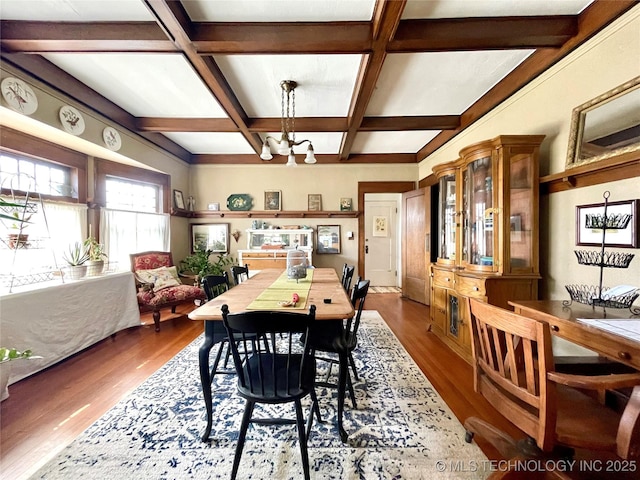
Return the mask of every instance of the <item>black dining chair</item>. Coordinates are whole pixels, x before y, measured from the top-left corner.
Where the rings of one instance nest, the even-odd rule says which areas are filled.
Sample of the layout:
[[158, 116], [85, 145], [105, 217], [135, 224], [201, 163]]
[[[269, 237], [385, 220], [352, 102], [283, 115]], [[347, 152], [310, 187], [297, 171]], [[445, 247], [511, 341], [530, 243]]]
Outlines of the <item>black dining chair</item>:
[[[354, 374], [354, 378], [358, 378], [354, 360], [352, 354], [357, 345], [357, 335], [370, 281], [358, 278], [351, 295], [351, 301], [356, 311], [354, 317], [343, 321], [324, 321], [316, 323], [311, 340], [311, 345], [316, 359], [328, 362], [329, 369], [324, 381], [318, 381], [316, 385], [334, 388], [338, 387], [338, 427], [342, 442], [346, 442], [347, 435], [342, 426], [342, 416], [344, 408], [344, 398], [348, 389], [354, 409], [357, 408], [354, 389], [349, 371], [350, 366]], [[338, 363], [338, 384], [328, 382], [331, 374], [331, 366]], [[322, 356], [323, 353], [337, 354], [338, 359]]]
[[243, 266], [231, 266], [231, 272], [236, 286], [245, 281], [249, 278], [249, 268], [247, 264]]
[[[250, 423], [271, 425], [296, 424], [297, 427], [305, 480], [310, 479], [307, 444], [315, 412], [319, 423], [321, 420], [315, 389], [316, 365], [309, 342], [311, 336], [310, 331], [315, 322], [315, 305], [311, 306], [307, 314], [275, 311], [251, 311], [230, 313], [226, 303], [222, 308], [223, 321], [229, 337], [240, 338], [238, 342], [229, 342], [237, 375], [237, 391], [246, 401], [234, 457], [231, 479], [236, 479], [248, 427]], [[253, 416], [255, 404], [274, 404], [295, 403], [296, 418], [281, 417], [257, 418]], [[256, 337], [264, 337], [269, 344], [269, 351], [247, 349]], [[311, 396], [312, 404], [305, 424], [301, 401], [306, 396]], [[300, 347], [298, 340], [301, 334], [308, 340]]]
[[341, 280], [342, 285], [345, 291], [349, 292], [351, 285], [353, 274], [354, 276], [355, 266], [353, 265], [348, 265], [345, 263], [343, 267], [342, 275]]
[[[211, 384], [216, 374], [234, 374], [236, 370], [230, 369], [219, 369], [218, 367], [225, 347], [228, 343], [227, 332], [222, 322], [216, 321], [204, 321], [204, 340], [199, 350], [199, 360], [201, 381], [206, 410], [207, 424], [201, 440], [207, 442], [212, 428], [212, 395]], [[228, 290], [230, 286], [228, 276], [226, 272], [222, 275], [208, 275], [203, 278], [201, 282], [208, 300], [212, 299]], [[209, 359], [211, 350], [215, 344], [218, 344], [216, 355], [213, 365], [210, 369]]]

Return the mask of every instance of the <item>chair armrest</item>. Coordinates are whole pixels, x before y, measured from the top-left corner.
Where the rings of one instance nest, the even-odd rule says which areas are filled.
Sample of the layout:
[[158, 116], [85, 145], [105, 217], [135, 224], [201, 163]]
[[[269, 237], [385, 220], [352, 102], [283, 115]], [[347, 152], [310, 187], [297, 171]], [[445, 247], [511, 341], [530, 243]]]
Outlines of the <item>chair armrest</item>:
[[617, 434], [617, 454], [624, 459], [640, 459], [640, 386], [636, 386], [633, 391], [622, 415]]
[[557, 372], [547, 372], [547, 377], [549, 380], [559, 384], [575, 388], [589, 389], [594, 390], [604, 390], [640, 386], [640, 373], [600, 375], [588, 376], [590, 375], [575, 375]]

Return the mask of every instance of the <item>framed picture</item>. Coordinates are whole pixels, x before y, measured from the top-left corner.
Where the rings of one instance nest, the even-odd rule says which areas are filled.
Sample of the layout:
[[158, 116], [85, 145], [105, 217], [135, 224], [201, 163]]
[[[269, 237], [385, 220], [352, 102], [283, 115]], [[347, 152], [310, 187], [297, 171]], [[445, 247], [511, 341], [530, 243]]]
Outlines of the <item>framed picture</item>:
[[376, 237], [388, 237], [389, 231], [388, 221], [388, 217], [384, 216], [373, 216], [372, 235]]
[[268, 211], [270, 210], [274, 210], [278, 211], [281, 210], [281, 191], [277, 190], [271, 190], [265, 191], [264, 200], [264, 210]]
[[351, 211], [352, 209], [352, 199], [350, 198], [341, 198], [340, 203], [340, 211]]
[[[638, 233], [640, 225], [638, 218], [638, 212], [640, 203], [639, 199], [613, 202], [608, 202], [607, 208], [606, 227], [604, 242], [605, 246], [624, 248], [639, 248]], [[604, 203], [576, 206], [576, 245], [585, 246], [602, 246], [603, 238], [604, 214]]]
[[316, 243], [317, 247], [316, 252], [319, 254], [337, 254], [341, 253], [341, 248], [340, 225], [318, 225], [317, 230], [317, 241]]
[[321, 211], [322, 209], [322, 205], [321, 194], [309, 194], [308, 197], [308, 210], [311, 211]]
[[215, 224], [190, 224], [191, 234], [191, 253], [209, 250], [215, 253], [227, 253], [229, 249], [229, 233], [230, 223], [219, 223]]
[[173, 189], [174, 203], [175, 209], [179, 209], [184, 210], [185, 208], [185, 204], [183, 195], [182, 191]]

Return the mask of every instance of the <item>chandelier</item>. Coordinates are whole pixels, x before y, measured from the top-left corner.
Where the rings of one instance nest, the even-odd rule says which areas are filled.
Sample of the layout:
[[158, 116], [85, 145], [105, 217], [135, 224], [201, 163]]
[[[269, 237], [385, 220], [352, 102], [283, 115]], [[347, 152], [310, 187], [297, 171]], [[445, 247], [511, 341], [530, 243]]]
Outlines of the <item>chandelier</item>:
[[277, 149], [278, 154], [288, 156], [288, 160], [285, 166], [297, 166], [293, 147], [309, 142], [306, 156], [304, 162], [308, 164], [315, 164], [316, 160], [313, 147], [310, 140], [304, 140], [296, 141], [295, 130], [295, 89], [297, 86], [297, 82], [290, 80], [284, 80], [280, 82], [281, 90], [281, 135], [280, 140], [268, 135], [264, 140], [260, 157], [263, 160], [272, 160], [272, 156], [268, 140], [272, 139], [278, 144]]

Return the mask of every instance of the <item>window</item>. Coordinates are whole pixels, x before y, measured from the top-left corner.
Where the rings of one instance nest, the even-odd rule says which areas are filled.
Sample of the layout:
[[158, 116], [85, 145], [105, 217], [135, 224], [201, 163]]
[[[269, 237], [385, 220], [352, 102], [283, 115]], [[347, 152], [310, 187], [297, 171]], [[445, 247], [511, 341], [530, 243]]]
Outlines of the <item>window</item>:
[[161, 213], [159, 198], [160, 198], [160, 187], [156, 185], [137, 182], [107, 176], [106, 181], [106, 207], [110, 209], [133, 211], [153, 213]]
[[96, 158], [96, 180], [95, 201], [100, 207], [100, 219], [99, 232], [99, 240], [105, 247], [110, 263], [117, 263], [117, 270], [129, 270], [129, 254], [149, 250], [169, 251], [170, 245], [169, 197], [170, 179], [168, 175], [153, 171], [107, 161]]
[[8, 190], [36, 193], [58, 197], [73, 197], [73, 191], [71, 177], [71, 168], [43, 160], [13, 154], [2, 151], [0, 155], [0, 183], [3, 189]]

